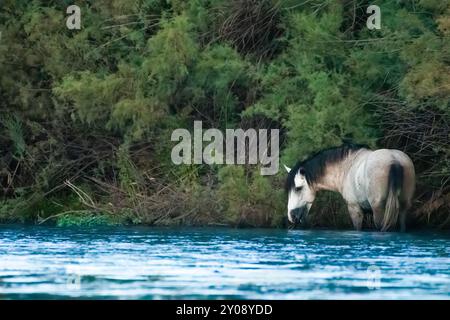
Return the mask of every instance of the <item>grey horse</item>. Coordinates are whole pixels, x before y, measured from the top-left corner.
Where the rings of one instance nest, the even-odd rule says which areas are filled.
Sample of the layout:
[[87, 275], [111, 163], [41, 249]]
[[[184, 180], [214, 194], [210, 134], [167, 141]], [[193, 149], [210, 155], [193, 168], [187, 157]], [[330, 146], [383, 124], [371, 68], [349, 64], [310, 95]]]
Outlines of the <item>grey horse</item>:
[[318, 191], [325, 190], [339, 192], [347, 204], [351, 219], [356, 230], [362, 230], [363, 212], [372, 212], [376, 228], [383, 232], [396, 227], [399, 219], [401, 232], [406, 230], [406, 215], [411, 206], [411, 202], [415, 189], [415, 172], [413, 163], [407, 155], [399, 150], [387, 149], [370, 150], [366, 145], [346, 144], [341, 146], [323, 150], [303, 161], [299, 161], [292, 169], [285, 167], [288, 172], [286, 187], [288, 195], [288, 219], [293, 223], [300, 223], [309, 211]]

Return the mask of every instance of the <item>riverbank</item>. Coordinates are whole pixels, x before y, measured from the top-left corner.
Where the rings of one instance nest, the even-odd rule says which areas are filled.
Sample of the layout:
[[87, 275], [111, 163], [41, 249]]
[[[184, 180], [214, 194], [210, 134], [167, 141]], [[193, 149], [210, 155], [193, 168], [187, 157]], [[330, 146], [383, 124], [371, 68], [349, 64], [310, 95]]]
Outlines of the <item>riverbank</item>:
[[[244, 228], [292, 228], [287, 219], [284, 202], [280, 201], [278, 207], [269, 207], [249, 208], [246, 204], [242, 207], [232, 206], [235, 212], [231, 212], [213, 197], [203, 198], [202, 202], [195, 202], [199, 197], [192, 198], [186, 197], [178, 199], [176, 203], [170, 201], [166, 202], [167, 207], [162, 205], [145, 207], [150, 201], [141, 199], [142, 203], [133, 202], [138, 207], [116, 207], [110, 202], [105, 203], [95, 202], [90, 198], [90, 205], [86, 205], [86, 198], [80, 199], [79, 194], [62, 197], [50, 197], [44, 201], [28, 202], [21, 202], [20, 199], [0, 202], [0, 223], [4, 224], [45, 225], [51, 225], [63, 227], [78, 226], [90, 227], [107, 226], [186, 226], [206, 227], [217, 226]], [[353, 227], [344, 202], [339, 195], [329, 192], [324, 192], [318, 198], [313, 206], [306, 222], [298, 228], [315, 229], [353, 230]], [[417, 215], [417, 210], [411, 211], [408, 222], [408, 230], [445, 230], [450, 228], [449, 220], [445, 211], [438, 215]], [[374, 230], [372, 218], [369, 214], [364, 217], [363, 230]]]

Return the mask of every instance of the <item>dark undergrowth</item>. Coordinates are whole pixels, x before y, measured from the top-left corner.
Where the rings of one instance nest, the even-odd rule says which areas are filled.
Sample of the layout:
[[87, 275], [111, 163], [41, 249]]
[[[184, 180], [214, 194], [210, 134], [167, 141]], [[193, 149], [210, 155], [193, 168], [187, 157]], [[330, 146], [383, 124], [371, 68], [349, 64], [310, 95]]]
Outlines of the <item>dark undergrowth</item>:
[[[222, 225], [238, 227], [286, 227], [286, 196], [283, 191], [285, 171], [273, 176], [260, 176], [258, 166], [174, 165], [170, 157], [172, 147], [171, 134], [175, 128], [193, 129], [193, 120], [203, 120], [203, 128], [269, 128], [280, 129], [281, 162], [289, 166], [315, 152], [348, 140], [375, 148], [393, 148], [406, 151], [416, 166], [417, 184], [410, 224], [413, 228], [450, 228], [450, 99], [449, 4], [443, 1], [378, 1], [382, 14], [382, 29], [369, 31], [366, 27], [368, 1], [214, 0], [90, 1], [81, 3], [82, 30], [67, 30], [64, 18], [66, 6], [64, 1], [15, 1], [5, 0], [0, 11], [1, 38], [0, 45], [0, 222], [68, 225]], [[350, 229], [351, 223], [340, 195], [322, 193], [313, 206], [306, 227]], [[371, 229], [371, 218], [367, 215], [364, 227]]]

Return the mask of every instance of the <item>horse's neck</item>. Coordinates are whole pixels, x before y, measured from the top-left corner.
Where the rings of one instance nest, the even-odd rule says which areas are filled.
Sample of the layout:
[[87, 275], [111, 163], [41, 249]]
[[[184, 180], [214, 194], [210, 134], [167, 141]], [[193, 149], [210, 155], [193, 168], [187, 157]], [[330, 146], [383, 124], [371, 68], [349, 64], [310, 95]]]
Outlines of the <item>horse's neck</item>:
[[342, 187], [345, 174], [339, 165], [328, 166], [325, 173], [321, 178], [315, 185], [316, 191], [325, 190], [338, 192], [342, 193]]
[[342, 194], [343, 190], [344, 184], [345, 179], [349, 173], [351, 168], [358, 162], [357, 160], [363, 156], [365, 150], [360, 150], [362, 151], [357, 151], [351, 154], [340, 162], [330, 165], [326, 168], [325, 173], [322, 177], [316, 184], [316, 191], [325, 190], [338, 192]]

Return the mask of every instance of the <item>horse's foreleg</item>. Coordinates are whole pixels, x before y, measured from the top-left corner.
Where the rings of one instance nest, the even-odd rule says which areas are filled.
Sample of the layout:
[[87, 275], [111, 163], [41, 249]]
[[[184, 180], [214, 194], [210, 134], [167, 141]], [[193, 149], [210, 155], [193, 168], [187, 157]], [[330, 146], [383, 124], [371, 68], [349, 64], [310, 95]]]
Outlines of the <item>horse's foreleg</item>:
[[404, 210], [402, 210], [399, 215], [400, 219], [400, 230], [401, 232], [405, 232], [406, 230], [406, 211]]
[[363, 213], [359, 205], [357, 204], [348, 204], [348, 210], [353, 224], [355, 229], [358, 231], [361, 231], [362, 227], [363, 219]]

